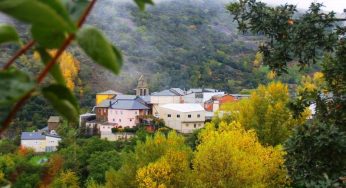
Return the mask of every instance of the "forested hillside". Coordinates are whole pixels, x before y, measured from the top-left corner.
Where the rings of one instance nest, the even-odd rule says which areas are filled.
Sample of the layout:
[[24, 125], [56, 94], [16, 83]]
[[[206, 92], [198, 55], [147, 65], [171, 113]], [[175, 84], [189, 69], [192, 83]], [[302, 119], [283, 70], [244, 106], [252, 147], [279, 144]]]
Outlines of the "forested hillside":
[[[253, 37], [245, 37], [237, 34], [236, 25], [232, 22], [232, 18], [225, 12], [223, 4], [219, 2], [203, 1], [165, 1], [148, 8], [146, 12], [140, 12], [132, 4], [108, 0], [100, 2], [92, 13], [89, 23], [102, 29], [123, 51], [126, 57], [126, 63], [119, 78], [115, 78], [117, 85], [112, 87], [125, 92], [133, 88], [127, 88], [135, 83], [135, 79], [141, 74], [145, 74], [150, 80], [150, 85], [154, 90], [172, 87], [180, 87], [184, 88], [195, 87], [213, 87], [236, 92], [240, 86], [253, 88], [257, 83], [251, 75], [252, 69], [250, 64], [255, 52], [255, 41]], [[244, 65], [243, 61], [250, 62]], [[99, 20], [107, 20], [100, 23]], [[113, 81], [113, 77], [107, 79]]]
[[[236, 23], [232, 21], [232, 17], [225, 10], [225, 4], [221, 1], [209, 1], [205, 0], [197, 1], [188, 0], [180, 1], [161, 1], [152, 6], [148, 6], [145, 12], [141, 12], [131, 1], [102, 0], [97, 3], [86, 23], [100, 28], [123, 53], [125, 60], [120, 75], [115, 75], [93, 63], [77, 46], [73, 45], [67, 50], [80, 62], [80, 70], [74, 81], [74, 89], [80, 101], [81, 107], [90, 109], [93, 104], [94, 94], [99, 91], [111, 89], [126, 93], [132, 93], [139, 76], [143, 74], [149, 81], [151, 92], [172, 87], [188, 88], [195, 87], [210, 87], [233, 93], [239, 92], [243, 89], [252, 89], [257, 87], [260, 83], [265, 84], [269, 82], [267, 76], [269, 69], [261, 64], [255, 57], [258, 45], [262, 40], [260, 36], [244, 35], [236, 29]], [[34, 97], [17, 116], [21, 127], [43, 127], [48, 116], [54, 113], [51, 109], [47, 109], [46, 103], [43, 99]], [[42, 66], [32, 55], [22, 56], [15, 66], [35, 74]], [[15, 25], [22, 38], [29, 40], [28, 35], [30, 28], [22, 23], [16, 22], [6, 17], [1, 16], [2, 22], [9, 22]], [[284, 82], [295, 85], [303, 72], [298, 72], [298, 68], [293, 66], [290, 73], [279, 78]], [[17, 49], [8, 44], [8, 48], [2, 48], [0, 64], [6, 61]], [[37, 113], [33, 116], [29, 115], [28, 111]]]

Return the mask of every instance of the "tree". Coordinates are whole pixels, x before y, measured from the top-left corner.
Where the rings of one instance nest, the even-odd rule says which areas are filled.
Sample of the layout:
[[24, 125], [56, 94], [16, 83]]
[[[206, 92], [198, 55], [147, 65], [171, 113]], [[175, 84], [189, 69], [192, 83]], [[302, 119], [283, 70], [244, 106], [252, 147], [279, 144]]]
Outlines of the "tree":
[[294, 5], [284, 5], [276, 7], [269, 7], [264, 3], [253, 0], [245, 0], [238, 2], [231, 3], [226, 7], [234, 16], [234, 20], [237, 21], [239, 29], [244, 32], [250, 32], [266, 36], [268, 40], [259, 47], [259, 51], [263, 54], [263, 63], [279, 74], [286, 72], [289, 65], [295, 60], [301, 68], [314, 64], [323, 59], [322, 67], [322, 71], [326, 78], [328, 91], [333, 94], [323, 99], [319, 97], [324, 94], [320, 91], [318, 95], [310, 96], [303, 96], [300, 100], [298, 96], [295, 108], [301, 114], [305, 107], [317, 101], [322, 100], [319, 106], [325, 106], [324, 110], [319, 114], [327, 114], [320, 121], [337, 125], [344, 130], [345, 128], [344, 124], [346, 115], [346, 101], [344, 96], [346, 95], [346, 66], [344, 62], [346, 59], [346, 40], [345, 36], [346, 32], [346, 27], [337, 23], [346, 20], [345, 18], [336, 18], [334, 12], [325, 13], [321, 10], [322, 4], [318, 3], [312, 3], [308, 11], [303, 14], [299, 14]]
[[[335, 145], [342, 146], [346, 128], [345, 124], [346, 118], [346, 66], [345, 62], [346, 58], [346, 27], [337, 23], [346, 20], [345, 18], [336, 18], [334, 12], [325, 13], [321, 10], [322, 4], [316, 3], [312, 3], [309, 9], [304, 14], [299, 14], [294, 6], [288, 4], [277, 7], [270, 7], [263, 3], [252, 0], [246, 0], [238, 2], [230, 3], [227, 9], [234, 15], [234, 19], [238, 22], [240, 31], [258, 33], [266, 36], [268, 40], [259, 49], [263, 54], [263, 62], [268, 65], [273, 70], [279, 73], [287, 72], [287, 66], [295, 60], [302, 68], [322, 60], [322, 71], [326, 83], [324, 87], [319, 88], [313, 84], [314, 80], [307, 80], [303, 90], [298, 92], [297, 98], [291, 103], [290, 107], [294, 112], [294, 116], [300, 116], [307, 106], [312, 104], [316, 104], [316, 114], [311, 123], [302, 127], [297, 127], [297, 129], [287, 143], [287, 162], [293, 181], [293, 185], [297, 186], [301, 185], [308, 186], [332, 186], [332, 182], [336, 182], [338, 177], [343, 177], [345, 174], [344, 170], [340, 170], [338, 165], [343, 165], [345, 149], [344, 147], [334, 148]], [[329, 159], [331, 153], [336, 153], [337, 157]], [[326, 159], [320, 159], [319, 156], [326, 156]], [[297, 167], [301, 170], [299, 172], [295, 171]], [[331, 180], [325, 178], [324, 176], [332, 178]], [[341, 135], [335, 133], [336, 129]], [[333, 147], [326, 147], [332, 144], [333, 142]], [[312, 138], [310, 134], [317, 136]], [[329, 164], [331, 168], [327, 167]]]
[[79, 185], [78, 178], [75, 172], [68, 170], [66, 171], [62, 171], [59, 175], [54, 181], [52, 185], [53, 187], [58, 188], [79, 188]]
[[118, 170], [120, 167], [121, 163], [119, 153], [115, 151], [106, 151], [102, 152], [94, 152], [87, 161], [88, 161], [88, 170], [89, 172], [88, 179], [92, 179], [98, 183], [104, 183], [105, 179], [105, 172], [111, 168]]
[[[289, 174], [296, 186], [303, 187], [315, 187], [322, 183], [327, 183], [327, 187], [340, 186], [341, 188], [341, 184], [336, 184], [343, 181], [338, 179], [345, 174], [346, 160], [345, 162], [346, 154], [346, 132], [340, 131], [338, 127], [329, 125], [327, 124], [319, 123], [317, 124], [309, 124], [297, 127], [292, 137], [288, 139], [287, 143], [285, 145], [285, 149], [287, 152], [286, 161], [286, 165], [289, 170]], [[343, 186], [346, 186], [345, 181]], [[329, 184], [328, 179], [330, 179]]]
[[200, 136], [201, 144], [197, 146], [197, 148], [193, 162], [193, 166], [195, 177], [197, 180], [196, 185], [199, 185], [203, 187], [285, 187], [289, 182], [286, 178], [287, 171], [284, 165], [284, 152], [280, 147], [262, 146], [258, 140], [254, 131], [246, 131], [238, 122], [233, 122], [229, 124], [225, 122], [222, 122], [218, 124], [211, 123], [207, 124], [205, 129], [201, 132]]
[[289, 95], [287, 86], [279, 82], [274, 82], [266, 86], [261, 85], [251, 93], [250, 99], [244, 99], [234, 103], [230, 103], [221, 107], [221, 111], [225, 111], [230, 113], [222, 118], [224, 120], [228, 119], [228, 122], [236, 121], [243, 125], [246, 130], [253, 129], [255, 130], [261, 143], [266, 144], [274, 145], [282, 144], [290, 135], [294, 127], [303, 124], [307, 115], [302, 116], [298, 119], [294, 119], [292, 114], [287, 106], [289, 99]]
[[[111, 170], [106, 173], [106, 187], [151, 187], [149, 186], [160, 187], [164, 186], [169, 187], [185, 187], [188, 180], [190, 167], [189, 167], [191, 154], [191, 149], [184, 144], [184, 138], [173, 131], [166, 136], [159, 132], [153, 137], [149, 137], [143, 142], [139, 141], [136, 146], [135, 150], [136, 151], [122, 154], [123, 159], [121, 168], [117, 171]], [[162, 171], [166, 174], [161, 174], [166, 176], [159, 176]]]

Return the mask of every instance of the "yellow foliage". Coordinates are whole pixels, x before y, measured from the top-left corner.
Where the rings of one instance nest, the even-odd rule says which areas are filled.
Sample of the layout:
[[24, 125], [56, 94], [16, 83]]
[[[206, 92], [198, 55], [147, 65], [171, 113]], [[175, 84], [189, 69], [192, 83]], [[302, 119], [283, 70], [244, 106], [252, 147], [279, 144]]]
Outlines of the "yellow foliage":
[[136, 180], [140, 187], [180, 187], [185, 185], [186, 177], [189, 173], [189, 167], [190, 161], [191, 151], [184, 143], [184, 138], [180, 136], [174, 132], [170, 132], [167, 137], [160, 133], [155, 134], [154, 138], [147, 138], [144, 143], [139, 143], [136, 149], [136, 153], [138, 160], [139, 158], [138, 164], [142, 167], [137, 170], [136, 176]]
[[271, 80], [275, 79], [276, 75], [276, 72], [272, 70], [271, 71], [267, 73], [267, 77], [270, 81]]
[[209, 123], [201, 133], [200, 139], [201, 143], [198, 147], [193, 160], [194, 172], [198, 181], [196, 183], [203, 187], [283, 187], [288, 184], [288, 180], [286, 179], [287, 171], [284, 167], [284, 151], [279, 147], [265, 147], [261, 145], [257, 139], [255, 132], [251, 130], [247, 131], [238, 123], [234, 122], [229, 124], [222, 122], [217, 127], [213, 123]]
[[228, 122], [235, 121], [239, 122], [247, 130], [252, 129], [256, 130], [258, 136], [260, 141], [265, 144], [275, 145], [283, 143], [291, 133], [294, 126], [303, 124], [308, 116], [308, 111], [299, 119], [294, 119], [290, 111], [286, 106], [289, 100], [288, 86], [277, 81], [265, 86], [261, 85], [252, 93], [250, 98], [241, 100], [237, 102], [223, 105], [220, 110], [228, 113], [229, 115], [222, 118], [224, 121], [228, 118]]
[[[58, 60], [59, 66], [61, 70], [66, 82], [66, 86], [71, 90], [73, 90], [75, 87], [75, 81], [77, 77], [80, 70], [80, 62], [76, 59], [74, 58], [72, 54], [66, 51], [64, 51]], [[39, 53], [35, 52], [34, 55], [34, 59], [39, 60], [40, 60], [40, 56]], [[50, 50], [49, 53], [52, 57], [56, 54], [57, 50]]]
[[263, 59], [263, 53], [259, 52], [257, 52], [255, 56], [255, 60], [253, 62], [253, 66], [256, 67], [260, 67], [261, 63], [262, 65]]
[[301, 82], [300, 86], [298, 86], [297, 91], [299, 93], [303, 93], [304, 91], [311, 92], [315, 92], [318, 90], [325, 90], [325, 82], [323, 73], [319, 72], [315, 72], [313, 76], [303, 76]]
[[172, 175], [172, 172], [168, 163], [165, 159], [163, 159], [154, 163], [150, 163], [148, 166], [141, 168], [137, 171], [137, 178], [136, 178], [139, 183], [139, 187], [152, 188], [162, 187], [166, 187], [165, 184], [169, 184], [170, 180], [170, 176]]

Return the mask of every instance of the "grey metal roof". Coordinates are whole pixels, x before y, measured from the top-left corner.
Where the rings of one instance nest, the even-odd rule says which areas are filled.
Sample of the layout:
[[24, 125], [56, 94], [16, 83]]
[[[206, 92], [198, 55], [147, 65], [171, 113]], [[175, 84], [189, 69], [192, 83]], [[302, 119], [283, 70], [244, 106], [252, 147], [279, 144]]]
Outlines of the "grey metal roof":
[[155, 92], [150, 95], [154, 96], [180, 96], [185, 95], [185, 92], [179, 88], [170, 88], [172, 89], [167, 89], [159, 92]]
[[141, 99], [146, 103], [150, 103], [150, 96], [139, 96], [140, 100]]
[[98, 94], [111, 94], [109, 95], [115, 94], [113, 95], [117, 94], [115, 95], [121, 95], [122, 93], [114, 91], [115, 90], [109, 90], [105, 91], [97, 93]]
[[137, 98], [137, 96], [135, 95], [117, 95], [115, 99], [132, 99], [133, 100]]
[[148, 107], [142, 103], [136, 100], [130, 100], [124, 99], [126, 100], [119, 99], [114, 102], [112, 100], [111, 108], [113, 109], [117, 109], [132, 110], [149, 109], [149, 107]]
[[170, 91], [174, 92], [182, 96], [186, 94], [187, 93], [183, 90], [179, 88], [171, 88]]
[[56, 123], [60, 122], [60, 117], [58, 116], [50, 116], [48, 120], [48, 122], [58, 122]]
[[21, 140], [44, 140], [45, 138], [44, 134], [43, 136], [42, 133], [38, 132], [22, 132], [21, 135]]

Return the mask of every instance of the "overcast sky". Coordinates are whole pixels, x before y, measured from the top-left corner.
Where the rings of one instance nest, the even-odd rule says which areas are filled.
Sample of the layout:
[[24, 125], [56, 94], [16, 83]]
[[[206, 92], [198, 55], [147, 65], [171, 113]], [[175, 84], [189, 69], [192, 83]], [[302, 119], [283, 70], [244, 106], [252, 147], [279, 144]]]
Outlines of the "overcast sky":
[[277, 5], [281, 4], [285, 4], [285, 3], [297, 5], [297, 8], [300, 9], [307, 9], [311, 3], [312, 2], [324, 3], [323, 4], [325, 7], [322, 9], [328, 11], [332, 11], [332, 10], [336, 12], [342, 13], [345, 8], [346, 10], [346, 0], [259, 0], [261, 1], [269, 4], [273, 4]]

